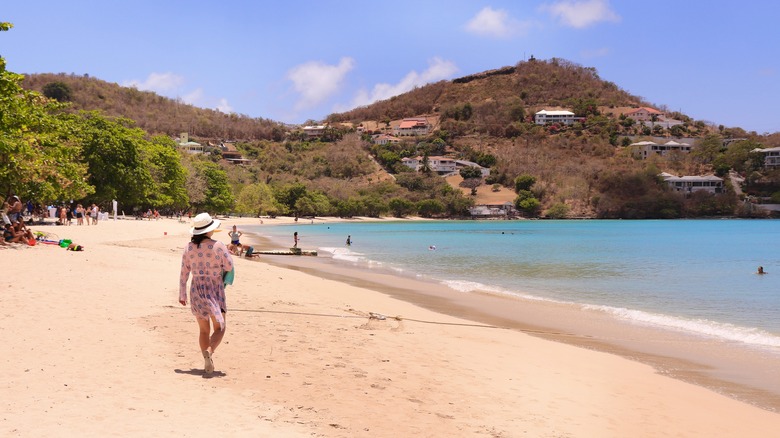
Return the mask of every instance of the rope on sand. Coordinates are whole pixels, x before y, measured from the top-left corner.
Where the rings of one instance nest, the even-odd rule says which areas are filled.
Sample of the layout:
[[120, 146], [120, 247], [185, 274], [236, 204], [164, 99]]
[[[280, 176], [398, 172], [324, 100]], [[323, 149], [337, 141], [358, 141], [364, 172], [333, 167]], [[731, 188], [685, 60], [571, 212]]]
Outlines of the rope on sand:
[[[339, 318], [379, 320], [380, 321], [389, 319], [399, 321], [408, 321], [427, 324], [470, 327], [496, 329], [502, 329], [513, 330], [529, 334], [562, 336], [582, 338], [593, 338], [592, 336], [586, 335], [580, 335], [562, 332], [514, 328], [509, 328], [492, 325], [469, 323], [459, 323], [416, 319], [399, 316], [387, 316], [380, 313], [370, 312], [366, 315], [344, 315], [304, 312], [285, 311], [279, 310], [251, 309], [237, 309], [231, 308], [231, 312], [267, 313], [276, 314], [328, 317]], [[172, 305], [165, 307], [176, 308], [180, 308]]]

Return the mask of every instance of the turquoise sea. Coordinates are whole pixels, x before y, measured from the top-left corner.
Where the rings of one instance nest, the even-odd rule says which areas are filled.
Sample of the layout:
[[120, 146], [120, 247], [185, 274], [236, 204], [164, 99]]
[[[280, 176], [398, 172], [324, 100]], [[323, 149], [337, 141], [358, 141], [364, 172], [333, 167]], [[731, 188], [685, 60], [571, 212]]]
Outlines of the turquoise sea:
[[[603, 220], [535, 221], [397, 221], [322, 223], [301, 222], [288, 226], [245, 227], [245, 231], [253, 232], [269, 238], [282, 248], [292, 246], [292, 233], [298, 231], [302, 248], [318, 250], [321, 256], [371, 269], [391, 270], [398, 274], [443, 283], [459, 293], [480, 291], [575, 304], [633, 322], [780, 352], [780, 220], [730, 220], [649, 220], [637, 221]], [[757, 266], [763, 266], [768, 275], [756, 275]], [[351, 236], [352, 245], [346, 246], [346, 236]]]

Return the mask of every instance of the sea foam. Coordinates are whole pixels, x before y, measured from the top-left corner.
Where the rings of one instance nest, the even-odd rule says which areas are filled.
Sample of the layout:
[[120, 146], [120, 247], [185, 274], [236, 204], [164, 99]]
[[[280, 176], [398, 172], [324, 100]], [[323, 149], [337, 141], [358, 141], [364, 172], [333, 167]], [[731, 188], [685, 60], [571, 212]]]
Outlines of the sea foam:
[[780, 348], [780, 337], [756, 328], [743, 327], [727, 323], [717, 322], [704, 319], [688, 319], [636, 310], [608, 306], [584, 305], [581, 307], [586, 310], [597, 310], [631, 322], [670, 329], [686, 333], [713, 338], [721, 340], [742, 343], [754, 346]]

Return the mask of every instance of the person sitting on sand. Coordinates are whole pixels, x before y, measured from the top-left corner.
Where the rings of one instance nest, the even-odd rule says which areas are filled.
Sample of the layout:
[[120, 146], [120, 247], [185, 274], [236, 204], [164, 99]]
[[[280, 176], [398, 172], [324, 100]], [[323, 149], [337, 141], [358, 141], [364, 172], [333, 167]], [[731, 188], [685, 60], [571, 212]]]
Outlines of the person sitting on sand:
[[757, 270], [756, 274], [762, 275], [767, 273], [766, 271], [765, 273], [763, 266], [759, 266]]
[[21, 235], [23, 241], [27, 241], [36, 239], [31, 230], [25, 225], [24, 221], [20, 217], [13, 225], [14, 230], [17, 235]]
[[24, 237], [22, 233], [17, 233], [14, 228], [11, 224], [5, 224], [3, 234], [3, 240], [8, 243], [22, 243]]

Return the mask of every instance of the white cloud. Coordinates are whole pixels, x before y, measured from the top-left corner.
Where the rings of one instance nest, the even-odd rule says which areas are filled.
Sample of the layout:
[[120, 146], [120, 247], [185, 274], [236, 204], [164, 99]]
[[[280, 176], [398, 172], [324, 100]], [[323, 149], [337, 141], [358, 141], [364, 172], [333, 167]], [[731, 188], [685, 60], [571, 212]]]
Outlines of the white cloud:
[[481, 10], [467, 23], [465, 27], [468, 32], [478, 35], [497, 38], [508, 38], [517, 35], [526, 34], [531, 25], [529, 22], [522, 22], [512, 18], [505, 10], [499, 9], [495, 10], [490, 7], [486, 7]]
[[566, 0], [543, 6], [542, 9], [547, 11], [564, 25], [579, 29], [588, 27], [596, 23], [603, 21], [619, 22], [621, 18], [615, 12], [611, 10], [608, 0]]
[[234, 111], [232, 107], [229, 104], [226, 98], [221, 98], [218, 103], [216, 107], [217, 110], [221, 112], [226, 114], [233, 113]]
[[121, 86], [132, 87], [146, 91], [151, 91], [162, 94], [177, 90], [184, 82], [184, 78], [171, 72], [165, 73], [150, 73], [146, 80], [140, 81], [135, 79], [123, 82]]
[[181, 97], [181, 100], [186, 103], [194, 106], [198, 106], [202, 105], [204, 98], [204, 93], [201, 88], [197, 88]]
[[610, 49], [606, 47], [595, 49], [587, 49], [581, 51], [581, 56], [587, 59], [604, 57], [610, 55]]
[[436, 57], [429, 61], [429, 67], [421, 73], [414, 71], [407, 73], [397, 84], [380, 83], [375, 85], [371, 91], [360, 90], [352, 101], [352, 108], [370, 104], [377, 101], [386, 99], [406, 92], [411, 90], [415, 87], [424, 85], [428, 83], [450, 78], [453, 74], [457, 72], [457, 68], [455, 64], [449, 61]]
[[302, 109], [311, 108], [317, 105], [338, 91], [347, 73], [353, 69], [354, 61], [351, 57], [342, 57], [337, 65], [329, 65], [321, 62], [313, 61], [302, 64], [295, 67], [290, 70], [287, 75], [287, 79], [293, 82], [293, 86], [296, 92], [300, 94], [300, 98], [296, 105], [296, 109]]
[[144, 81], [134, 80], [125, 81], [120, 85], [134, 88], [145, 91], [151, 91], [161, 95], [173, 97], [180, 101], [194, 106], [203, 107], [213, 106], [218, 110], [224, 113], [232, 113], [233, 109], [225, 98], [220, 98], [215, 105], [213, 99], [206, 96], [202, 88], [197, 88], [181, 96], [182, 89], [186, 79], [181, 76], [167, 71], [167, 73], [151, 73]]

